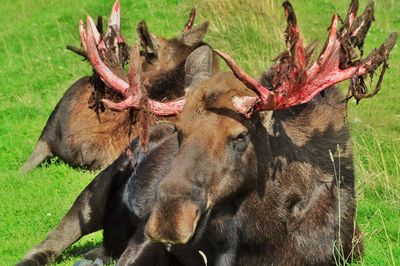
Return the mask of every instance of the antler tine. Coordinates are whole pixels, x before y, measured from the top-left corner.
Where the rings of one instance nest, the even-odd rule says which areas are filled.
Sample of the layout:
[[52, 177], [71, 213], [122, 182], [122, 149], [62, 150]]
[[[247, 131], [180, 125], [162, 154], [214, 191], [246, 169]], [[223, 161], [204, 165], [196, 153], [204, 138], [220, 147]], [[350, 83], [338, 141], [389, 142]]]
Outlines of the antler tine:
[[[390, 52], [396, 43], [398, 36], [396, 32], [393, 32], [383, 44], [379, 48], [374, 50], [368, 57], [363, 60], [359, 62], [360, 66], [358, 72], [359, 72], [358, 77], [351, 77], [349, 92], [352, 94], [346, 99], [350, 99], [351, 97], [355, 97], [357, 103], [363, 98], [369, 98], [377, 94], [380, 89], [385, 72], [388, 67], [387, 61], [389, 56]], [[367, 90], [367, 86], [365, 84], [363, 75], [369, 74], [373, 75], [376, 70], [383, 62], [383, 66], [378, 81], [372, 93], [368, 94]]]
[[192, 27], [193, 26], [196, 15], [196, 9], [194, 8], [192, 8], [187, 22], [184, 28], [183, 32], [185, 32], [189, 31]]
[[105, 65], [101, 59], [96, 46], [95, 39], [95, 28], [94, 23], [89, 22], [94, 20], [89, 16], [87, 17], [86, 38], [86, 45], [87, 49], [86, 50], [89, 60], [93, 67], [105, 83], [119, 93], [125, 96], [128, 96], [129, 88], [129, 84], [125, 81], [121, 79], [117, 76]]
[[90, 25], [90, 27], [92, 30], [93, 35], [96, 45], [100, 45], [98, 44], [100, 43], [102, 38], [99, 32], [98, 31], [94, 21], [90, 16], [88, 16], [87, 23], [87, 25]]
[[128, 76], [129, 84], [129, 88], [123, 95], [128, 98], [118, 103], [115, 103], [106, 99], [101, 100], [109, 109], [117, 111], [122, 111], [128, 108], [133, 107], [136, 109], [140, 109], [140, 100], [142, 97], [142, 93], [141, 86], [142, 86], [140, 78], [140, 70], [141, 72], [139, 61], [140, 56], [140, 52], [139, 47], [137, 42], [131, 51], [130, 62]]
[[136, 42], [135, 45], [131, 51], [130, 62], [131, 62], [129, 66], [128, 78], [130, 86], [130, 92], [132, 95], [136, 95], [140, 100], [141, 96], [141, 92], [142, 93], [140, 88], [141, 84], [141, 72], [140, 59], [140, 55], [139, 42]]
[[115, 33], [117, 34], [118, 40], [120, 43], [124, 42], [124, 39], [120, 33], [120, 5], [119, 0], [116, 0], [113, 6], [111, 14], [108, 21], [108, 25], [106, 33], [106, 36], [110, 34], [111, 34], [111, 30], [114, 29]]
[[235, 76], [242, 82], [250, 89], [257, 93], [259, 97], [242, 97], [234, 99], [234, 104], [237, 111], [243, 114], [247, 115], [248, 113], [250, 116], [252, 111], [253, 113], [255, 104], [262, 102], [267, 108], [273, 108], [274, 104], [275, 104], [273, 100], [274, 92], [268, 88], [265, 87], [241, 69], [239, 65], [228, 55], [223, 52], [216, 49], [212, 50], [221, 57], [228, 65], [231, 69]]
[[351, 38], [350, 38], [353, 45], [353, 46], [357, 46], [363, 53], [363, 46], [366, 35], [373, 21], [375, 20], [374, 15], [374, 2], [370, 1], [367, 5], [362, 15], [356, 19], [350, 30], [351, 34]]
[[300, 31], [297, 25], [297, 19], [294, 11], [292, 6], [289, 1], [284, 1], [283, 5], [287, 22], [286, 37], [286, 42], [289, 47], [291, 53], [291, 57], [293, 61], [293, 65], [297, 68], [298, 71], [303, 71], [305, 67], [306, 62], [305, 61], [305, 50], [303, 45], [303, 41], [300, 35]]
[[80, 34], [81, 44], [84, 50], [87, 51], [86, 36], [86, 30], [85, 30], [83, 21], [80, 18], [79, 25], [79, 30]]
[[346, 16], [346, 18], [343, 22], [342, 26], [339, 31], [340, 32], [344, 35], [345, 34], [349, 31], [356, 17], [359, 6], [359, 1], [357, 0], [352, 0], [349, 6], [348, 12]]

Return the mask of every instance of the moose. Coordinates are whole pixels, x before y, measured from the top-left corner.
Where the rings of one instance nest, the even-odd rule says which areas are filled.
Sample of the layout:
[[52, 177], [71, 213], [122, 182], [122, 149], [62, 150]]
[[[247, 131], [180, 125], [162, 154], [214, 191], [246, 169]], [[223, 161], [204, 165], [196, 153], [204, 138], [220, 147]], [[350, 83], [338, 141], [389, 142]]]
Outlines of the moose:
[[[94, 170], [102, 168], [114, 161], [123, 150], [140, 132], [140, 126], [135, 126], [140, 117], [136, 110], [120, 110], [116, 104], [112, 105], [109, 100], [122, 101], [127, 95], [128, 91], [118, 91], [108, 84], [104, 82], [100, 74], [95, 71], [91, 77], [82, 77], [68, 89], [51, 114], [39, 138], [37, 145], [29, 158], [20, 169], [24, 174], [39, 165], [44, 161], [54, 156], [73, 166]], [[140, 57], [141, 71], [141, 78], [148, 81], [148, 96], [152, 99], [167, 101], [182, 97], [184, 93], [184, 76], [183, 69], [186, 58], [192, 51], [201, 45], [208, 28], [208, 21], [192, 29], [196, 13], [193, 8], [182, 33], [175, 37], [168, 40], [150, 33], [144, 20], [137, 25], [138, 38], [143, 49]], [[102, 34], [102, 20], [99, 18], [97, 28], [91, 18], [86, 27], [93, 27], [96, 48], [98, 46], [100, 56], [111, 71], [125, 82], [127, 79], [124, 67], [130, 56], [130, 49], [120, 31], [120, 6], [118, 0], [114, 4], [109, 20], [106, 34]], [[71, 46], [67, 47], [92, 62], [89, 58], [86, 42], [86, 30], [81, 20], [79, 26], [83, 50]], [[163, 119], [176, 119], [172, 116]]]
[[[286, 38], [288, 50], [281, 54], [278, 61], [257, 80], [244, 72], [234, 60], [222, 52], [214, 50], [228, 65], [233, 73], [212, 73], [213, 53], [207, 46], [198, 47], [189, 57], [185, 64], [187, 85], [184, 105], [178, 101], [165, 107], [168, 112], [179, 113], [176, 123], [160, 123], [150, 128], [147, 154], [143, 152], [137, 139], [108, 167], [99, 174], [79, 196], [56, 229], [52, 231], [44, 241], [28, 253], [19, 265], [39, 265], [47, 263], [82, 235], [104, 228], [104, 247], [90, 255], [105, 255], [119, 258], [118, 265], [196, 265], [201, 263], [200, 249], [212, 265], [331, 265], [338, 259], [349, 260], [361, 256], [363, 251], [362, 236], [355, 219], [355, 207], [354, 174], [350, 136], [347, 124], [347, 103], [333, 85], [351, 78], [350, 93], [359, 99], [370, 96], [364, 90], [363, 76], [375, 72], [380, 65], [386, 68], [389, 55], [397, 40], [397, 33], [392, 33], [382, 45], [366, 57], [355, 60], [355, 47], [361, 47], [373, 19], [373, 2], [369, 3], [361, 16], [357, 17], [358, 1], [352, 0], [347, 15], [340, 28], [338, 15], [333, 16], [328, 39], [317, 61], [312, 63], [312, 48], [304, 48], [293, 8], [287, 0], [283, 5], [287, 21]], [[142, 87], [138, 79], [140, 71], [132, 66], [129, 75], [137, 78], [129, 84]], [[98, 65], [106, 75], [103, 80], [115, 78], [103, 65]], [[148, 102], [148, 109], [159, 113], [158, 104]], [[137, 97], [144, 97], [136, 87]], [[131, 104], [141, 101], [137, 98]]]

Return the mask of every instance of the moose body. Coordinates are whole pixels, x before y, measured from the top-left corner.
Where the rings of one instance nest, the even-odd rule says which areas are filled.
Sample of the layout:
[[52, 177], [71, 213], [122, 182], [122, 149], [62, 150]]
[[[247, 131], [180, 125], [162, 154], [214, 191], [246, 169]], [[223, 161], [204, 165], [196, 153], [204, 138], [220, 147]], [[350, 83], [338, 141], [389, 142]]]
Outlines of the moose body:
[[27, 171], [32, 167], [38, 165], [44, 160], [56, 155], [63, 161], [75, 167], [82, 167], [93, 170], [98, 169], [110, 163], [117, 157], [133, 137], [129, 134], [131, 117], [128, 111], [119, 113], [108, 110], [100, 114], [100, 121], [95, 111], [88, 107], [88, 101], [95, 89], [90, 77], [83, 77], [73, 84], [66, 92], [50, 116], [43, 130], [36, 147], [27, 163], [22, 167], [21, 171]]
[[[105, 217], [104, 234], [104, 250], [119, 258], [119, 265], [169, 265], [173, 260], [182, 263], [183, 257], [198, 258], [198, 250], [203, 250], [211, 265], [322, 265], [334, 264], [335, 260], [350, 260], [361, 255], [363, 249], [362, 238], [355, 221], [354, 176], [350, 137], [347, 125], [346, 105], [335, 88], [328, 89], [324, 97], [318, 96], [309, 103], [286, 110], [258, 113], [250, 121], [234, 111], [230, 98], [243, 92], [243, 85], [231, 74], [219, 74], [202, 84], [187, 99], [186, 106], [177, 123], [176, 129], [171, 128], [162, 132], [166, 135], [163, 141], [151, 146], [147, 155], [137, 163], [135, 172], [122, 184], [116, 186], [119, 190], [110, 194]], [[171, 254], [165, 255], [162, 244], [149, 241], [143, 231], [153, 240], [172, 244]], [[156, 257], [162, 257], [160, 264], [152, 263]], [[181, 247], [186, 247], [185, 256], [181, 256]], [[152, 259], [141, 264], [143, 257]], [[206, 132], [225, 132], [210, 135]], [[183, 265], [197, 265], [194, 261]], [[153, 249], [142, 248], [152, 245]]]

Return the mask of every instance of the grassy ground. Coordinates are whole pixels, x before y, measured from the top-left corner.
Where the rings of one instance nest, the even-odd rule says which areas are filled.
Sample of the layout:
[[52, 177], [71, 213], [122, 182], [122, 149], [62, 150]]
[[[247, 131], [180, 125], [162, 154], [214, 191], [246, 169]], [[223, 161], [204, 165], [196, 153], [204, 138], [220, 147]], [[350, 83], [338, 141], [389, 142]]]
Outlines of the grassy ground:
[[[61, 163], [51, 165], [37, 169], [25, 176], [18, 175], [17, 170], [28, 157], [50, 113], [68, 86], [79, 77], [91, 73], [90, 67], [64, 48], [66, 44], [78, 44], [77, 21], [86, 15], [108, 15], [112, 5], [111, 1], [77, 0], [61, 1], [15, 0], [1, 4], [0, 59], [0, 183], [0, 265], [12, 265], [30, 248], [44, 238], [49, 230], [55, 226], [84, 186], [92, 179], [95, 173], [74, 170]], [[382, 90], [374, 99], [362, 102], [357, 106], [350, 104], [349, 117], [354, 139], [355, 160], [357, 172], [358, 219], [365, 234], [366, 253], [361, 265], [400, 265], [400, 195], [400, 105], [398, 99], [400, 93], [397, 87], [400, 83], [400, 50], [395, 46], [390, 62], [391, 67], [384, 82]], [[208, 38], [209, 43], [233, 55], [244, 68], [255, 75], [267, 67], [270, 61], [283, 47], [283, 31], [285, 26], [279, 0], [254, 1], [226, 0], [203, 0], [188, 4], [174, 0], [142, 0], [134, 1], [122, 0], [122, 22], [123, 32], [132, 44], [134, 26], [141, 19], [146, 19], [151, 30], [157, 34], [170, 37], [181, 30], [191, 6], [197, 5], [201, 19], [208, 19], [213, 23]], [[307, 42], [318, 39], [324, 42], [331, 15], [336, 11], [344, 16], [349, 0], [298, 0], [293, 2]], [[376, 21], [367, 39], [366, 52], [380, 44], [392, 30], [400, 30], [400, 4], [393, 0], [376, 2]], [[77, 251], [101, 241], [101, 234], [97, 233], [82, 240], [66, 252], [59, 265], [71, 265]]]

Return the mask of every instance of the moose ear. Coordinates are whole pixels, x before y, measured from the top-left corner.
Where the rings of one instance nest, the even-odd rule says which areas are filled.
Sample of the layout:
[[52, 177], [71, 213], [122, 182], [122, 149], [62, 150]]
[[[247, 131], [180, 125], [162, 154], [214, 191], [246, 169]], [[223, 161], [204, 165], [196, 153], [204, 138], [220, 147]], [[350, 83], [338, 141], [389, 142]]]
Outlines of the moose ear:
[[207, 32], [209, 23], [208, 20], [200, 25], [188, 31], [181, 34], [177, 39], [185, 45], [190, 47], [198, 45], [202, 42], [204, 37]]
[[207, 79], [211, 77], [213, 73], [213, 53], [209, 46], [203, 45], [192, 52], [188, 57], [185, 64], [185, 88], [186, 93], [191, 91], [200, 81]]
[[146, 22], [142, 19], [137, 26], [137, 32], [140, 43], [146, 55], [146, 59], [149, 55], [150, 56], [152, 57], [157, 55], [157, 42], [152, 36], [148, 29]]

